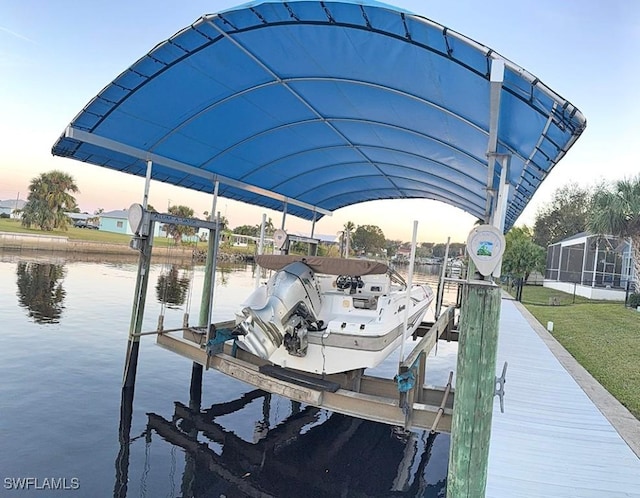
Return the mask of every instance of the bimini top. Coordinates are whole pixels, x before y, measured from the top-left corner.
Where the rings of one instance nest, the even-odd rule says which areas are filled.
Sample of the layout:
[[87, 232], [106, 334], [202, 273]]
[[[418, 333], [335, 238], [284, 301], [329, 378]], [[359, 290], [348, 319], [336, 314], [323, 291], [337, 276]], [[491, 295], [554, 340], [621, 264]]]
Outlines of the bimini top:
[[256, 261], [260, 267], [276, 271], [281, 270], [293, 262], [303, 262], [317, 273], [332, 275], [349, 275], [358, 276], [378, 274], [384, 274], [390, 271], [389, 267], [385, 264], [377, 261], [362, 259], [352, 259], [309, 256], [282, 254], [284, 255], [267, 254], [256, 256]]
[[222, 196], [312, 219], [351, 204], [378, 199], [426, 198], [445, 202], [487, 220], [503, 166], [507, 166], [508, 191], [505, 229], [514, 223], [542, 181], [582, 132], [586, 123], [582, 113], [527, 72], [486, 47], [421, 16], [373, 1], [269, 1], [249, 3], [217, 14], [206, 15], [157, 46], [106, 86], [75, 118], [54, 146], [52, 153], [144, 177], [148, 160], [152, 161], [152, 179], [211, 193], [218, 179]]

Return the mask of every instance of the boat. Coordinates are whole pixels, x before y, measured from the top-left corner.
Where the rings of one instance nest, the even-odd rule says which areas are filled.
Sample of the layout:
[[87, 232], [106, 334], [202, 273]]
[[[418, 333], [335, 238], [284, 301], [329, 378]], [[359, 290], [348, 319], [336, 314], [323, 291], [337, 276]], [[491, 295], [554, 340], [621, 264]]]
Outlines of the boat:
[[236, 314], [236, 326], [234, 333], [239, 347], [280, 367], [318, 374], [329, 374], [375, 367], [417, 329], [434, 298], [434, 293], [428, 285], [416, 284], [407, 292], [407, 284], [397, 272], [383, 263], [369, 260], [287, 255], [262, 255], [255, 258], [258, 265], [274, 272], [266, 284], [258, 287], [246, 300]]

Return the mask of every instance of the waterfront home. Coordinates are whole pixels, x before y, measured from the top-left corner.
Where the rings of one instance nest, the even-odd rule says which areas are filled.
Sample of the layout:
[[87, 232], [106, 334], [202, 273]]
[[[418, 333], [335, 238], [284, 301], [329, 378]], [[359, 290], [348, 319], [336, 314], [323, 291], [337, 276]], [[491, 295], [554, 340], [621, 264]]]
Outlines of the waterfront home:
[[0, 215], [4, 214], [9, 216], [11, 218], [20, 218], [19, 210], [23, 209], [26, 201], [19, 199], [10, 199], [8, 200], [0, 200]]
[[633, 279], [633, 268], [630, 242], [625, 239], [608, 235], [604, 236], [582, 232], [548, 246], [544, 286], [579, 295], [592, 299], [619, 300], [624, 300], [628, 285], [632, 285]]

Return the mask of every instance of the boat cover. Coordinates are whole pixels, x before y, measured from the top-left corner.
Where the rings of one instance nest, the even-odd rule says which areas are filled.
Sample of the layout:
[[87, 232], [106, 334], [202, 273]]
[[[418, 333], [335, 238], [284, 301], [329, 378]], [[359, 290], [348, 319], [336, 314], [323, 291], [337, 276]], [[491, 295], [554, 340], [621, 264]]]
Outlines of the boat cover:
[[[427, 198], [448, 203], [486, 221], [503, 166], [496, 156], [509, 157], [507, 180], [511, 187], [507, 197], [505, 230], [512, 226], [546, 176], [581, 134], [587, 123], [578, 109], [534, 76], [491, 49], [426, 18], [389, 5], [369, 0], [316, 1], [312, 0], [269, 0], [248, 3], [219, 13], [206, 15], [162, 42], [119, 75], [82, 109], [52, 148], [53, 154], [144, 177], [149, 159], [153, 162], [151, 179], [210, 193], [219, 180], [221, 196], [281, 211], [310, 220], [355, 203], [381, 199]], [[494, 67], [503, 67], [503, 81], [497, 86], [491, 82]], [[101, 64], [99, 52], [93, 60], [81, 61], [90, 73], [92, 64]]]
[[257, 255], [256, 260], [257, 264], [262, 267], [271, 270], [277, 271], [294, 262], [302, 262], [308, 266], [317, 273], [332, 275], [345, 275], [358, 276], [374, 274], [385, 274], [390, 268], [385, 264], [380, 262], [362, 259], [347, 259], [311, 256], [291, 255]]

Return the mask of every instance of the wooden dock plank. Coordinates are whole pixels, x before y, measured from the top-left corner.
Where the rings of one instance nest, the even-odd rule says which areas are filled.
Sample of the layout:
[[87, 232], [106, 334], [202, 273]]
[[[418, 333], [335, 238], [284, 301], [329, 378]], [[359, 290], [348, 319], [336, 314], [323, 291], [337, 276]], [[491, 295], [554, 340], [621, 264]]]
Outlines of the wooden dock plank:
[[544, 496], [582, 498], [640, 498], [640, 460], [573, 378], [556, 358], [512, 301], [503, 299], [498, 354], [498, 367], [505, 361], [509, 362], [506, 387], [505, 414], [500, 414], [497, 398], [494, 406], [486, 497], [536, 497]]

